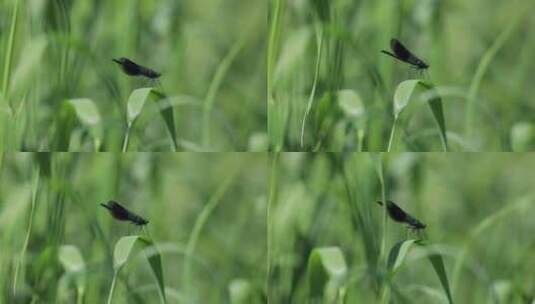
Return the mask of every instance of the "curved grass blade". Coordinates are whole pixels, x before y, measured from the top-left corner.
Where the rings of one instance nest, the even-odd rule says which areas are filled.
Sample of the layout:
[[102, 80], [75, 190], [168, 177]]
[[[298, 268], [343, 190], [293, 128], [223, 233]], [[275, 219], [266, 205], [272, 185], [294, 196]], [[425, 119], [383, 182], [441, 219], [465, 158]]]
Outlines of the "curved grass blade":
[[445, 270], [443, 259], [441, 255], [437, 253], [434, 253], [430, 255], [429, 254], [428, 258], [432, 265], [439, 279], [443, 289], [445, 292], [447, 297], [450, 304], [453, 304], [453, 301], [449, 284], [446, 271]]
[[[150, 98], [157, 103], [161, 100], [165, 100], [166, 96], [162, 93], [152, 88], [141, 88], [133, 91], [130, 96], [127, 103], [127, 128], [123, 145], [123, 152], [125, 152], [127, 148], [131, 129], [136, 120], [141, 113], [147, 100]], [[167, 129], [171, 138], [172, 144], [175, 151], [177, 150], [178, 144], [177, 146], [173, 109], [172, 107], [161, 107], [160, 112], [165, 123]]]
[[339, 247], [325, 247], [321, 248], [315, 248], [311, 253], [308, 260], [308, 273], [309, 293], [312, 300], [324, 300], [328, 303], [333, 303], [341, 293], [343, 293], [344, 285], [348, 269], [343, 253]]
[[[390, 251], [387, 264], [389, 279], [391, 280], [403, 263], [408, 252], [415, 244], [422, 247], [426, 247], [428, 244], [422, 241], [414, 239], [400, 241], [394, 245]], [[449, 283], [444, 265], [443, 259], [441, 254], [432, 251], [427, 257], [431, 263], [434, 270], [438, 277], [445, 294], [450, 304], [453, 304], [453, 300]], [[386, 303], [389, 289], [385, 286], [383, 293], [383, 303]]]
[[416, 239], [410, 239], [408, 240], [400, 241], [393, 246], [388, 255], [387, 268], [390, 274], [390, 275], [394, 275], [399, 268], [402, 264], [406, 256], [410, 249], [417, 241]]
[[[13, 281], [13, 294], [17, 295], [17, 285], [19, 273], [24, 273], [25, 259], [29, 243], [33, 225], [34, 219], [34, 215], [36, 208], [38, 193], [40, 186], [40, 181], [41, 169], [35, 170], [33, 180], [31, 192], [31, 207], [29, 217], [28, 227], [26, 231], [26, 234], [22, 249], [15, 267], [15, 271]], [[47, 154], [45, 153], [37, 153], [40, 154]]]
[[388, 146], [388, 151], [390, 151], [392, 147], [395, 131], [401, 115], [405, 109], [409, 106], [410, 101], [415, 99], [413, 96], [417, 94], [418, 89], [423, 90], [423, 95], [428, 97], [427, 103], [428, 103], [438, 127], [441, 140], [444, 151], [448, 151], [448, 146], [446, 132], [446, 126], [441, 97], [437, 94], [432, 93], [435, 89], [433, 84], [423, 80], [417, 79], [415, 80], [407, 80], [399, 84], [394, 95], [394, 124], [392, 129]]
[[14, 6], [13, 14], [12, 16], [12, 20], [9, 32], [9, 36], [7, 46], [5, 53], [4, 65], [3, 78], [2, 91], [6, 99], [9, 93], [10, 73], [13, 56], [12, 55], [14, 47], [15, 34], [17, 26], [18, 10], [19, 5], [19, 1], [16, 0]]
[[[114, 275], [108, 299], [108, 303], [112, 303], [113, 294], [117, 277], [119, 272], [129, 259], [129, 257], [140, 249], [144, 250], [148, 248], [155, 249], [153, 242], [149, 239], [138, 235], [130, 236], [123, 237], [116, 243], [113, 256]], [[159, 292], [162, 303], [166, 303], [165, 291], [162, 265], [161, 260], [161, 255], [158, 253], [153, 253], [149, 255], [145, 255], [157, 282]]]

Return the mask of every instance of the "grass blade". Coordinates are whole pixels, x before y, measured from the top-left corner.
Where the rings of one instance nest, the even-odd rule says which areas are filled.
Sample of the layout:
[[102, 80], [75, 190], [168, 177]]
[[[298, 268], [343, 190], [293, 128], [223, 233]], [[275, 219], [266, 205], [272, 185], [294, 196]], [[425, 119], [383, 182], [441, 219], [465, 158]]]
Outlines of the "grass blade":
[[161, 256], [158, 251], [154, 251], [155, 247], [151, 240], [142, 236], [134, 235], [123, 237], [116, 243], [113, 256], [114, 276], [110, 290], [108, 301], [108, 303], [111, 303], [116, 282], [117, 277], [119, 272], [129, 259], [129, 257], [140, 249], [145, 250], [153, 247], [153, 253], [149, 255], [145, 254], [145, 255], [157, 282], [159, 294], [163, 303], [167, 302], [166, 301], [164, 286], [163, 269], [162, 270]]
[[428, 258], [432, 265], [439, 279], [443, 289], [446, 294], [449, 304], [453, 304], [453, 301], [449, 284], [446, 271], [445, 270], [443, 259], [441, 255], [437, 253], [434, 253], [430, 255], [429, 254]]
[[17, 26], [18, 12], [19, 4], [19, 0], [16, 0], [14, 6], [11, 25], [10, 28], [8, 42], [6, 50], [6, 53], [4, 61], [4, 66], [3, 79], [2, 92], [8, 102], [9, 91], [10, 73], [12, 62], [12, 57], [14, 46], [15, 34]]
[[410, 239], [408, 240], [400, 241], [393, 246], [390, 251], [388, 256], [387, 269], [392, 277], [402, 264], [406, 256], [410, 249], [417, 241], [416, 239]]
[[396, 126], [400, 121], [401, 114], [410, 106], [410, 101], [415, 99], [413, 96], [417, 94], [419, 90], [423, 90], [423, 96], [431, 96], [427, 102], [431, 110], [439, 131], [441, 141], [444, 151], [448, 151], [448, 146], [446, 132], [446, 125], [443, 111], [442, 100], [438, 94], [434, 94], [434, 85], [430, 82], [418, 79], [413, 80], [407, 80], [399, 84], [394, 95], [394, 123], [389, 140], [388, 151], [391, 151], [393, 143], [393, 139], [395, 135]]
[[[147, 100], [151, 99], [156, 103], [166, 100], [166, 95], [152, 88], [141, 88], [133, 91], [130, 96], [127, 103], [127, 127], [124, 138], [122, 151], [126, 152], [129, 141], [130, 133], [135, 122], [141, 114]], [[176, 151], [178, 147], [176, 136], [173, 107], [163, 106], [159, 109], [170, 137], [174, 151]]]

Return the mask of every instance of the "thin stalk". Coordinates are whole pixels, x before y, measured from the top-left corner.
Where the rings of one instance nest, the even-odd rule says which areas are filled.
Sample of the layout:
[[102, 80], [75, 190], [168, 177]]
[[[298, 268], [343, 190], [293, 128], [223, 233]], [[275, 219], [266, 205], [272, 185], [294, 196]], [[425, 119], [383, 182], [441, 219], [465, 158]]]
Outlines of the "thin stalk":
[[469, 141], [473, 134], [473, 128], [477, 98], [477, 94], [484, 76], [490, 66], [491, 62], [498, 52], [505, 44], [505, 43], [514, 31], [514, 30], [523, 18], [524, 14], [509, 24], [497, 37], [491, 47], [483, 55], [479, 63], [475, 74], [471, 82], [467, 98], [465, 122], [466, 137]]
[[204, 101], [203, 112], [203, 124], [202, 145], [206, 148], [210, 145], [210, 141], [211, 114], [215, 103], [215, 98], [223, 80], [227, 73], [231, 65], [238, 54], [242, 49], [248, 36], [249, 35], [242, 35], [242, 37], [236, 42], [223, 59], [219, 65], [209, 86], [207, 94]]
[[314, 76], [313, 83], [306, 110], [302, 120], [301, 133], [300, 142], [301, 148], [304, 148], [304, 131], [306, 123], [306, 120], [312, 107], [313, 102], [315, 97], [317, 83], [319, 76], [320, 69], [321, 63], [322, 52], [324, 36], [323, 30], [321, 27], [319, 30], [319, 39], [316, 63]]
[[390, 152], [391, 150], [394, 137], [394, 135], [396, 130], [397, 120], [397, 116], [394, 120], [391, 131], [388, 143], [387, 152]]
[[125, 134], [125, 135], [122, 147], [122, 152], [127, 152], [127, 148], [128, 148], [130, 133], [132, 124], [128, 124], [127, 127]]
[[7, 46], [6, 54], [4, 64], [4, 71], [3, 78], [2, 91], [8, 103], [9, 108], [12, 112], [11, 106], [11, 102], [10, 104], [8, 97], [7, 99], [8, 93], [8, 89], [10, 78], [10, 73], [13, 56], [14, 43], [18, 14], [19, 1], [17, 0], [15, 3], [10, 30]]
[[267, 49], [267, 77], [268, 99], [271, 94], [271, 79], [272, 75], [273, 67], [274, 66], [278, 48], [278, 43], [280, 36], [280, 31], [284, 4], [284, 0], [274, 0], [273, 2], [272, 17], [273, 15], [270, 25], [269, 39]]
[[34, 216], [37, 197], [37, 193], [39, 185], [40, 172], [38, 168], [34, 173], [35, 177], [32, 189], [31, 207], [30, 212], [30, 216], [27, 230], [26, 235], [24, 242], [15, 271], [13, 283], [13, 294], [17, 294], [17, 287], [18, 277], [20, 270], [20, 268], [24, 266], [24, 261], [30, 238], [33, 225], [33, 220]]
[[[384, 179], [382, 153], [377, 157], [376, 166], [377, 172], [381, 188], [381, 199], [383, 203], [382, 228], [381, 246], [380, 251], [379, 259], [381, 262], [384, 258], [386, 262], [386, 244], [388, 223], [387, 220], [387, 212], [386, 193], [386, 189]], [[383, 287], [381, 299], [381, 303], [388, 303], [389, 293], [389, 288], [387, 283], [383, 280]]]
[[[203, 208], [200, 214], [197, 218], [187, 244], [184, 262], [183, 281], [186, 286], [190, 288], [194, 286], [191, 283], [191, 270], [192, 266], [191, 264], [193, 255], [202, 230], [209, 217], [218, 205], [232, 183], [234, 181], [239, 169], [234, 170], [228, 177], [219, 187], [211, 197]], [[184, 290], [194, 290], [192, 289], [184, 288]]]
[[270, 189], [268, 202], [266, 215], [267, 231], [267, 273], [266, 282], [267, 300], [267, 304], [272, 303], [271, 282], [272, 266], [273, 232], [272, 217], [273, 209], [277, 199], [278, 172], [277, 169], [278, 160], [280, 155], [279, 153], [274, 153], [271, 165], [270, 182]]
[[117, 277], [118, 273], [119, 270], [115, 270], [117, 271], [114, 271], [114, 275], [113, 277], [107, 302], [107, 304], [112, 304], [112, 300], [114, 291], [116, 284]]

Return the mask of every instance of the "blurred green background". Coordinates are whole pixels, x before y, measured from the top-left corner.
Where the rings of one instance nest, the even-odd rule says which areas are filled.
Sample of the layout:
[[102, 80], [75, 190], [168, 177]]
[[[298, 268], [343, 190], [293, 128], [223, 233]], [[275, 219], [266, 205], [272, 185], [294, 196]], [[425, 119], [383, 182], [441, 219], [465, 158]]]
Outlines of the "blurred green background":
[[[126, 76], [111, 59], [119, 57], [126, 57], [162, 73], [160, 89], [169, 98], [159, 104], [148, 103], [134, 126], [128, 149], [136, 151], [167, 151], [171, 149], [165, 126], [158, 113], [158, 107], [172, 106], [179, 150], [201, 151], [238, 151], [266, 149], [265, 58], [265, 43], [267, 6], [263, 1], [213, 0], [185, 1], [168, 0], [158, 1], [123, 0], [105, 1], [100, 0], [82, 1], [2, 0], [0, 4], [0, 69], [2, 82], [0, 88], [0, 143], [4, 150], [23, 151], [90, 151], [94, 150], [117, 151], [121, 149], [126, 126], [127, 99], [135, 88], [154, 86], [150, 81]], [[87, 97], [97, 109], [77, 116], [65, 101]], [[104, 133], [99, 148], [91, 140], [93, 127]]]
[[[106, 303], [113, 275], [112, 256], [115, 244], [120, 237], [127, 235], [147, 234], [132, 224], [116, 221], [99, 205], [113, 198], [150, 221], [146, 227], [161, 256], [168, 303], [260, 303], [265, 282], [266, 249], [265, 216], [266, 212], [267, 154], [131, 153], [124, 154], [102, 153], [56, 153], [52, 154], [6, 153], [0, 159], [0, 273], [0, 303]], [[132, 255], [125, 269], [121, 270], [116, 286], [112, 303], [160, 303], [155, 282], [143, 257]], [[74, 245], [80, 252], [86, 266], [76, 274], [84, 279], [85, 293], [80, 300], [72, 274], [58, 260], [62, 245]], [[186, 274], [186, 252], [192, 252], [189, 266], [190, 272]], [[22, 250], [28, 237], [27, 250]], [[192, 242], [193, 235], [199, 236]]]
[[[529, 151], [535, 149], [535, 110], [533, 80], [535, 76], [535, 37], [530, 31], [535, 25], [532, 13], [535, 8], [533, 1], [451, 0], [409, 0], [387, 1], [359, 0], [320, 0], [302, 1], [270, 0], [269, 12], [268, 87], [269, 136], [271, 149], [281, 151], [309, 151], [313, 150], [336, 151], [386, 151], [394, 119], [393, 110], [394, 93], [401, 82], [408, 79], [425, 78], [435, 86], [435, 92], [442, 98], [450, 151]], [[399, 151], [441, 151], [442, 147], [431, 111], [421, 101], [408, 120], [398, 127], [401, 143], [391, 149]], [[398, 38], [412, 51], [430, 65], [428, 73], [420, 74], [406, 64], [380, 53], [383, 49], [390, 50], [390, 38]], [[300, 144], [301, 129], [306, 106], [312, 93], [318, 59], [319, 63], [315, 92], [310, 113], [305, 126], [304, 145]]]
[[[311, 278], [307, 260], [314, 249], [336, 246], [342, 253], [346, 264], [345, 272], [338, 268], [339, 275], [331, 275], [332, 284], [346, 294], [345, 300], [327, 301], [322, 303], [447, 303], [442, 287], [426, 256], [434, 252], [442, 255], [454, 303], [531, 303], [535, 298], [535, 261], [532, 256], [535, 248], [533, 215], [535, 211], [535, 191], [533, 186], [535, 155], [527, 154], [481, 153], [476, 154], [454, 153], [391, 153], [380, 156], [366, 153], [340, 154], [283, 153], [271, 159], [270, 198], [268, 208], [270, 296], [273, 303], [308, 303], [310, 294], [323, 291], [309, 288], [311, 281], [318, 282], [317, 278]], [[388, 281], [385, 271], [386, 257], [380, 254], [383, 238], [387, 252], [399, 241], [415, 238], [403, 225], [388, 219], [384, 230], [382, 221], [383, 209], [374, 202], [382, 198], [379, 171], [381, 164], [383, 169], [385, 197], [396, 202], [406, 211], [426, 224], [428, 246], [412, 246], [396, 274]], [[385, 301], [381, 294], [386, 285], [391, 289], [390, 300]]]

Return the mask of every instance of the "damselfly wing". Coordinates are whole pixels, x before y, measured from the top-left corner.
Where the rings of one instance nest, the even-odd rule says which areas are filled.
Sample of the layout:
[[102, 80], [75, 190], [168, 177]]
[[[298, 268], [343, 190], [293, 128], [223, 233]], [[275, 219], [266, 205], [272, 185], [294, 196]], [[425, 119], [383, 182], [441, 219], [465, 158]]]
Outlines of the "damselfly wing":
[[149, 222], [146, 219], [130, 211], [117, 202], [110, 199], [106, 204], [101, 203], [100, 205], [105, 208], [109, 210], [110, 214], [116, 219], [120, 221], [129, 221], [136, 225], [141, 226], [145, 225]]
[[[397, 222], [407, 224], [411, 228], [415, 230], [423, 229], [427, 226], [420, 221], [403, 210], [403, 209], [393, 202], [387, 199], [387, 211], [391, 219]], [[383, 207], [383, 204], [380, 200], [376, 202]]]
[[385, 50], [381, 50], [381, 52], [397, 59], [406, 63], [410, 64], [418, 69], [423, 70], [429, 68], [429, 65], [415, 55], [411, 52], [398, 40], [394, 38], [395, 39], [391, 39], [390, 45], [393, 53]]
[[118, 59], [112, 59], [112, 60], [120, 65], [123, 71], [124, 72], [128, 75], [133, 76], [143, 76], [151, 79], [155, 79], [160, 78], [161, 74], [149, 68], [140, 65], [134, 62], [127, 58], [122, 57]]

